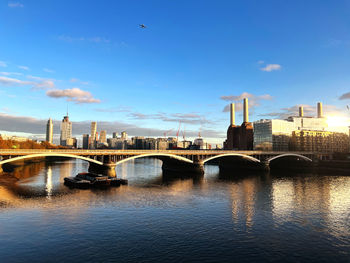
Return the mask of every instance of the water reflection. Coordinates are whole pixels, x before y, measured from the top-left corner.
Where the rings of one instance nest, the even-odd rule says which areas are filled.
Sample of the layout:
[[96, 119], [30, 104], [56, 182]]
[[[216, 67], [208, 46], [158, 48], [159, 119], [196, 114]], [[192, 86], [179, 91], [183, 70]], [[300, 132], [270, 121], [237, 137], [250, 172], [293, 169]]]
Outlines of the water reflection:
[[45, 178], [46, 180], [46, 185], [45, 190], [46, 188], [46, 194], [48, 198], [50, 198], [52, 194], [53, 185], [52, 184], [52, 168], [53, 167], [49, 166], [48, 165]]
[[[326, 251], [332, 250], [333, 254], [339, 251], [345, 256], [349, 255], [350, 217], [350, 177], [324, 176], [310, 174], [293, 176], [261, 174], [254, 175], [240, 174], [229, 177], [223, 177], [216, 166], [206, 165], [204, 176], [195, 177], [184, 174], [167, 176], [162, 173], [160, 160], [154, 159], [131, 160], [116, 167], [117, 176], [128, 179], [129, 185], [116, 188], [79, 190], [66, 188], [63, 184], [63, 178], [88, 170], [88, 163], [81, 161], [69, 160], [52, 163], [34, 163], [14, 170], [11, 174], [0, 178], [0, 225], [12, 229], [7, 238], [25, 239], [9, 217], [20, 221], [17, 225], [32, 225], [33, 229], [39, 233], [48, 228], [55, 229], [56, 237], [63, 243], [70, 243], [73, 238], [83, 244], [90, 234], [94, 245], [103, 244], [133, 244], [139, 240], [143, 240], [138, 256], [148, 250], [143, 246], [151, 242], [153, 247], [158, 247], [165, 243], [174, 251], [181, 251], [188, 247], [191, 252], [198, 251], [197, 256], [205, 254], [209, 246], [214, 249], [217, 255], [227, 255], [229, 259], [245, 251], [251, 251], [263, 257], [272, 253], [293, 253], [297, 250], [304, 255], [314, 252], [313, 247]], [[121, 255], [123, 251], [115, 247], [112, 253], [104, 252], [111, 258], [116, 254]], [[5, 242], [0, 229], [0, 245]], [[78, 233], [74, 237], [69, 233]], [[170, 253], [165, 246], [164, 251]]]

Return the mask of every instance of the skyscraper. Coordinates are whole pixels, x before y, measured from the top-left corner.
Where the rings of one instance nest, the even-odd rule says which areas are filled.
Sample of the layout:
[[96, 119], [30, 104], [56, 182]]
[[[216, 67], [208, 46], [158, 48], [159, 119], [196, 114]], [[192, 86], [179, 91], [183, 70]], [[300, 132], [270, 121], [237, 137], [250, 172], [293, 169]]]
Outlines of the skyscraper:
[[95, 122], [91, 122], [91, 131], [90, 144], [90, 148], [93, 149], [95, 148], [96, 140], [96, 139], [97, 123]]
[[106, 137], [107, 135], [106, 130], [102, 130], [100, 133], [100, 137], [99, 142], [102, 143], [107, 143], [107, 138]]
[[89, 148], [90, 142], [89, 134], [83, 134], [83, 149], [87, 149]]
[[50, 117], [47, 123], [46, 132], [46, 141], [52, 144], [53, 142], [53, 123], [51, 118]]
[[61, 123], [61, 130], [60, 141], [60, 145], [64, 146], [68, 146], [67, 141], [67, 140], [72, 138], [72, 124], [69, 120], [69, 118], [68, 113], [66, 117], [65, 115]]
[[128, 136], [126, 132], [127, 131], [123, 131], [121, 134], [121, 139], [123, 140], [127, 140]]

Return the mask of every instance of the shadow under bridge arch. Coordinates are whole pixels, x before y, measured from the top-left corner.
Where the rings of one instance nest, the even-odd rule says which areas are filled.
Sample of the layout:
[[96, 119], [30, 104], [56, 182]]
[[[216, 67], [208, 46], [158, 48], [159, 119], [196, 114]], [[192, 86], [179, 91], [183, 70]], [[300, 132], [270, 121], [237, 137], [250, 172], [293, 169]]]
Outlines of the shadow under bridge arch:
[[229, 153], [225, 154], [222, 154], [214, 156], [211, 157], [204, 160], [203, 159], [203, 163], [205, 163], [212, 160], [217, 159], [221, 159], [231, 157], [236, 157], [240, 158], [244, 160], [253, 162], [260, 163], [260, 160], [248, 155], [237, 153]]
[[294, 172], [311, 172], [313, 167], [313, 162], [310, 158], [300, 154], [292, 153], [286, 153], [284, 154], [278, 155], [267, 160], [268, 165], [271, 170], [272, 171], [277, 170], [275, 171]]
[[30, 159], [45, 157], [63, 157], [79, 159], [102, 166], [103, 164], [102, 162], [89, 158], [77, 155], [69, 154], [49, 153], [43, 153], [39, 154], [32, 154], [20, 156], [0, 161], [0, 166], [9, 163], [23, 160]]
[[204, 172], [203, 165], [196, 163], [189, 159], [179, 155], [163, 153], [151, 153], [149, 154], [141, 154], [126, 158], [117, 162], [116, 165], [132, 160], [142, 158], [149, 158], [151, 157], [156, 158], [162, 161], [162, 165], [163, 175], [169, 174], [175, 175], [186, 174], [190, 175], [191, 174], [203, 174]]
[[152, 153], [148, 154], [142, 154], [129, 157], [126, 158], [116, 162], [117, 165], [132, 160], [142, 158], [151, 158], [151, 157], [159, 159], [163, 161], [176, 161], [185, 163], [189, 164], [193, 164], [193, 161], [189, 159], [178, 155], [162, 153]]
[[258, 159], [252, 156], [247, 155], [240, 153], [227, 153], [213, 156], [202, 161], [204, 164], [209, 162], [210, 163], [219, 165], [220, 175], [224, 176], [225, 175], [230, 175], [230, 176], [234, 174], [238, 175], [240, 174], [236, 172], [242, 171], [242, 172], [246, 171], [250, 171], [264, 170], [265, 165]]
[[300, 154], [290, 153], [285, 153], [287, 154], [283, 154], [275, 156], [267, 160], [270, 164], [270, 162], [281, 158], [293, 158], [297, 160], [301, 159], [302, 160], [310, 162], [312, 162], [312, 158], [311, 160], [310, 158]]

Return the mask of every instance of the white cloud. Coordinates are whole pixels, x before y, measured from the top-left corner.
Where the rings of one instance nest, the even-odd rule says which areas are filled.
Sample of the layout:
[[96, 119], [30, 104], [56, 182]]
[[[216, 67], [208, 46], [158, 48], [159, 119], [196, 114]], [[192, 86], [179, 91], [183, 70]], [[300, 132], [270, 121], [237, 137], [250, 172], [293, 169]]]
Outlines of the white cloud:
[[151, 119], [154, 120], [160, 120], [164, 122], [168, 122], [183, 123], [194, 125], [202, 125], [213, 124], [214, 122], [210, 120], [209, 120], [203, 115], [204, 116], [194, 113], [176, 113], [168, 114], [160, 112], [155, 114], [145, 114], [137, 112], [133, 112], [128, 115], [134, 119], [143, 120]]
[[78, 83], [84, 85], [88, 85], [89, 83], [90, 82], [84, 81], [79, 80], [81, 79], [75, 78], [71, 78], [70, 81], [72, 83]]
[[[21, 132], [35, 134], [42, 134], [45, 130], [47, 119], [39, 119], [31, 117], [15, 115], [16, 114], [2, 113], [0, 111], [0, 124], [1, 130], [9, 132]], [[119, 131], [125, 130], [131, 136], [155, 136], [162, 137], [166, 129], [162, 129], [150, 128], [135, 124], [117, 121], [110, 122], [102, 121], [98, 123], [99, 129], [108, 131], [109, 132], [115, 131], [117, 126]], [[81, 139], [81, 135], [90, 131], [91, 120], [81, 121], [74, 121], [74, 116], [69, 116], [72, 121], [74, 135]], [[200, 134], [204, 137], [214, 140], [223, 139], [226, 135], [215, 130], [206, 129], [202, 129]], [[60, 134], [60, 126], [61, 120], [54, 120], [54, 134]], [[194, 130], [186, 129], [186, 137], [196, 137], [198, 133], [197, 129]], [[174, 135], [174, 132], [169, 135]]]
[[[237, 95], [222, 96], [219, 98], [226, 101], [235, 102], [235, 110], [239, 111], [243, 109], [243, 105], [242, 101], [245, 97], [249, 99], [248, 104], [249, 108], [254, 108], [257, 106], [259, 106], [261, 101], [266, 100], [271, 100], [273, 97], [271, 95], [267, 94], [260, 95], [256, 95], [246, 92], [241, 93], [243, 94]], [[223, 112], [228, 112], [230, 109], [230, 105], [226, 105], [223, 110]]]
[[8, 5], [8, 7], [13, 8], [19, 8], [17, 7], [22, 8], [25, 6], [21, 3], [17, 2], [9, 2]]
[[17, 79], [6, 77], [0, 76], [0, 84], [7, 86], [24, 85], [29, 85], [33, 83], [29, 81], [24, 81]]
[[270, 72], [272, 71], [279, 70], [281, 69], [281, 65], [277, 64], [268, 64], [264, 67], [259, 69], [262, 71]]
[[15, 86], [30, 85], [35, 89], [50, 89], [55, 87], [53, 80], [43, 79], [36, 77], [28, 76], [29, 79], [33, 79], [31, 81], [12, 78], [1, 76], [0, 77], [0, 84], [7, 86]]
[[262, 60], [257, 61], [258, 64], [264, 64], [264, 61]]
[[[299, 105], [295, 105], [291, 107], [283, 108], [282, 108], [278, 111], [261, 114], [258, 116], [267, 117], [274, 117], [280, 119], [285, 119], [291, 116], [298, 116], [299, 112], [299, 107], [302, 106], [304, 112], [304, 116], [316, 116], [317, 114], [317, 107], [315, 106], [305, 104], [301, 104]], [[323, 105], [323, 108], [325, 116], [330, 115], [344, 116], [345, 114], [345, 109], [340, 109], [333, 105]]]
[[71, 89], [67, 89], [61, 90], [57, 89], [53, 90], [48, 90], [46, 93], [47, 96], [54, 98], [67, 98], [68, 101], [72, 101], [78, 104], [87, 103], [100, 103], [100, 99], [95, 99], [91, 93], [87, 91], [82, 90], [78, 88], [73, 88]]
[[339, 99], [339, 100], [343, 100], [350, 99], [350, 92], [346, 93], [340, 96]]
[[47, 68], [43, 68], [43, 71], [50, 73], [54, 73], [55, 71]]
[[0, 72], [1, 75], [7, 76], [14, 75], [19, 76], [24, 75], [22, 73], [14, 72]]
[[7, 67], [7, 63], [3, 61], [0, 61], [0, 67]]
[[24, 70], [28, 71], [29, 69], [29, 67], [25, 66], [20, 66], [22, 65], [18, 66], [18, 68]]

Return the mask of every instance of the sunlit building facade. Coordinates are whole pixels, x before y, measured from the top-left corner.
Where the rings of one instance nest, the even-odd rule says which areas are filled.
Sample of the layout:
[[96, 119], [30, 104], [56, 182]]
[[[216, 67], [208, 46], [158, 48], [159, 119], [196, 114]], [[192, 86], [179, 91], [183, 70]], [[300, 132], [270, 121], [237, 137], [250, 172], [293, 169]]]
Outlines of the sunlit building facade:
[[46, 141], [52, 144], [53, 142], [53, 123], [51, 118], [50, 117], [47, 123], [46, 130]]
[[293, 122], [282, 120], [261, 120], [254, 123], [254, 150], [281, 151], [289, 151], [289, 143], [292, 133], [295, 129], [295, 126]]
[[304, 130], [297, 130], [292, 132], [292, 136], [290, 142], [290, 149], [296, 151], [308, 151], [329, 152], [349, 152], [349, 136], [343, 133], [326, 131]]
[[96, 122], [91, 122], [91, 129], [90, 144], [90, 148], [93, 149], [95, 148], [96, 144], [96, 140], [97, 124]]
[[343, 126], [334, 127], [328, 124], [327, 118], [323, 116], [322, 103], [318, 103], [318, 108], [317, 117], [307, 117], [303, 116], [303, 108], [299, 107], [299, 116], [294, 116], [290, 117], [286, 120], [262, 120], [254, 122], [254, 150], [287, 151], [309, 151], [332, 152], [349, 152], [349, 131], [347, 127]]
[[102, 130], [100, 133], [100, 135], [99, 142], [102, 143], [107, 143], [107, 134], [106, 130]]
[[69, 120], [68, 114], [66, 117], [65, 115], [61, 123], [61, 128], [60, 141], [60, 145], [65, 146], [71, 145], [70, 144], [70, 142], [72, 141], [68, 140], [72, 138], [72, 124]]

